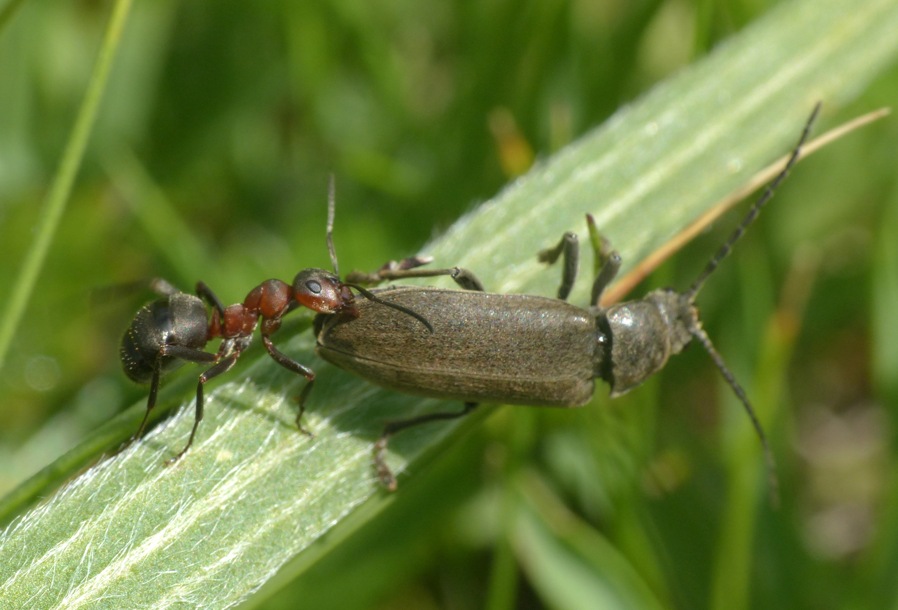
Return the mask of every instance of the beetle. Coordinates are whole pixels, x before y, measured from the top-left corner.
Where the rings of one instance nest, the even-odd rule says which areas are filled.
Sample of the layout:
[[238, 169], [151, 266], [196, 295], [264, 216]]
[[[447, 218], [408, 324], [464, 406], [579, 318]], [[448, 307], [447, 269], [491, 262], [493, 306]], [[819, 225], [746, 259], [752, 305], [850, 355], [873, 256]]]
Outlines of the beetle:
[[[694, 339], [701, 343], [746, 410], [762, 444], [768, 464], [773, 497], [777, 496], [774, 462], [764, 431], [745, 393], [702, 328], [694, 300], [706, 280], [741, 237], [797, 161], [820, 107], [817, 103], [785, 165], [688, 290], [681, 292], [667, 288], [652, 291], [644, 297], [602, 308], [599, 298], [618, 272], [622, 260], [605, 240], [593, 240], [601, 265], [593, 285], [591, 303], [587, 309], [565, 302], [577, 272], [578, 245], [576, 234], [567, 233], [556, 247], [539, 252], [540, 261], [551, 263], [564, 256], [562, 280], [557, 299], [528, 295], [486, 293], [471, 272], [457, 268], [433, 271], [416, 269], [423, 262], [417, 258], [386, 266], [372, 274], [350, 274], [351, 281], [370, 282], [447, 274], [466, 290], [451, 290], [426, 287], [397, 287], [375, 290], [381, 301], [413, 310], [429, 320], [434, 332], [423, 334], [410, 320], [387, 309], [359, 302], [357, 316], [317, 315], [314, 322], [318, 355], [335, 365], [388, 389], [425, 396], [463, 401], [462, 411], [434, 413], [387, 423], [374, 448], [375, 467], [382, 483], [390, 490], [396, 489], [396, 478], [384, 460], [388, 439], [399, 431], [428, 422], [464, 417], [482, 401], [524, 405], [574, 407], [591, 401], [596, 378], [606, 381], [614, 398], [641, 384]], [[592, 235], [597, 235], [592, 218], [587, 216]]]
[[[182, 292], [165, 280], [154, 279], [149, 286], [161, 296], [140, 308], [122, 338], [119, 357], [125, 373], [132, 381], [150, 384], [144, 417], [137, 431], [125, 446], [142, 437], [156, 402], [161, 378], [186, 362], [205, 363], [212, 365], [199, 376], [196, 393], [194, 422], [188, 441], [180, 452], [165, 462], [170, 465], [184, 455], [192, 444], [204, 412], [204, 387], [206, 382], [230, 370], [251, 342], [256, 328], [261, 324], [261, 335], [264, 347], [273, 360], [286, 369], [305, 377], [307, 381], [298, 397], [299, 407], [296, 423], [300, 430], [309, 434], [302, 424], [305, 402], [314, 384], [315, 374], [312, 369], [292, 359], [274, 346], [270, 336], [280, 328], [283, 316], [299, 307], [306, 307], [322, 315], [339, 315], [344, 319], [355, 317], [358, 311], [353, 288], [367, 298], [414, 318], [428, 330], [433, 330], [426, 319], [401, 305], [383, 302], [364, 287], [340, 281], [332, 240], [334, 186], [332, 178], [329, 187], [328, 248], [335, 268], [334, 272], [313, 268], [301, 270], [290, 284], [277, 279], [266, 280], [251, 290], [242, 302], [225, 307], [211, 289], [201, 281], [196, 284], [196, 296]], [[216, 352], [204, 351], [207, 343], [216, 338], [222, 339]]]

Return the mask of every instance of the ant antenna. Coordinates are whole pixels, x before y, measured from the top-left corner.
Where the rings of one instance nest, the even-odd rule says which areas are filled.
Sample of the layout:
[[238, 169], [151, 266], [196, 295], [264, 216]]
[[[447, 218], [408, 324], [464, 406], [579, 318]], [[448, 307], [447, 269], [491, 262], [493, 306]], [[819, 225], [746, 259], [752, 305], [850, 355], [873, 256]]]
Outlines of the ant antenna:
[[333, 241], [333, 232], [335, 213], [335, 180], [334, 175], [332, 172], [329, 177], [328, 190], [328, 210], [326, 232], [326, 238], [328, 249], [335, 275], [339, 277], [338, 263]]
[[758, 216], [763, 206], [772, 199], [776, 190], [789, 173], [799, 158], [802, 147], [809, 136], [813, 124], [821, 108], [821, 102], [817, 101], [798, 141], [780, 173], [769, 183], [760, 197], [752, 206], [742, 221], [707, 264], [705, 268], [692, 285], [684, 294], [690, 301], [694, 299], [707, 279], [724, 259], [728, 256], [736, 242], [742, 237], [746, 230]]
[[[335, 179], [333, 174], [330, 174], [328, 188], [328, 211], [326, 231], [326, 239], [329, 253], [333, 267], [335, 276], [340, 277], [338, 263], [333, 240], [333, 231], [335, 215]], [[434, 331], [433, 327], [426, 318], [414, 311], [398, 304], [389, 302], [379, 298], [370, 291], [357, 284], [349, 283], [344, 283], [344, 285], [356, 290], [366, 298], [371, 301], [385, 306], [401, 312], [414, 318], [423, 324], [431, 334]]]
[[367, 299], [374, 302], [401, 312], [414, 318], [424, 325], [432, 335], [434, 331], [432, 324], [424, 317], [413, 310], [398, 304], [383, 300], [378, 297], [372, 292], [357, 284], [349, 283], [344, 283], [344, 285], [356, 290]]

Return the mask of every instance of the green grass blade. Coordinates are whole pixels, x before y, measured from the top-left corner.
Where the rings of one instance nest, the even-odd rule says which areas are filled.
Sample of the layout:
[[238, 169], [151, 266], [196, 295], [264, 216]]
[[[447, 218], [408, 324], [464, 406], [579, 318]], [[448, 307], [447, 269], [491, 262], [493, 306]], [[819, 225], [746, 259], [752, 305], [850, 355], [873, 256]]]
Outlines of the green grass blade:
[[[293, 568], [299, 572], [390, 500], [377, 486], [371, 466], [371, 446], [384, 420], [456, 406], [385, 393], [326, 366], [313, 355], [313, 339], [306, 333], [289, 338], [290, 326], [277, 338], [280, 348], [320, 373], [306, 422], [316, 438], [300, 435], [294, 427], [295, 407], [291, 400], [301, 384], [263, 354], [214, 386], [194, 449], [174, 468], [161, 465], [185, 440], [193, 419], [189, 393], [182, 397], [188, 406], [125, 453], [100, 463], [16, 522], [0, 537], [0, 607], [70, 608], [141, 607], [225, 607], [244, 600], [292, 558], [303, 553]], [[477, 272], [491, 290], [553, 293], [558, 275], [537, 265], [534, 252], [555, 242], [564, 230], [584, 231], [583, 214], [591, 211], [630, 267], [791, 146], [814, 102], [821, 98], [829, 112], [854, 95], [898, 54], [898, 6], [892, 1], [802, 0], [782, 5], [712, 54], [614, 116], [609, 122], [551, 158], [459, 222], [426, 249], [442, 263], [464, 265]], [[452, 425], [430, 427], [399, 436], [391, 447], [390, 464], [400, 473], [416, 474], [441, 440], [457, 436], [477, 419]], [[588, 282], [582, 279], [571, 301], [585, 303]]]
[[599, 532], [566, 511], [560, 501], [536, 478], [522, 480], [520, 487], [524, 498], [515, 509], [513, 541], [520, 562], [547, 607], [557, 608], [632, 609], [660, 609], [665, 607], [627, 558]]
[[26, 255], [6, 308], [0, 318], [0, 369], [2, 367], [12, 339], [25, 311], [61, 219], [94, 124], [131, 4], [130, 0], [118, 0], [114, 6], [100, 51], [90, 79], [86, 93], [46, 200], [34, 241]]
[[25, 0], [9, 0], [0, 10], [0, 33], [4, 30], [7, 24], [11, 21], [23, 4]]

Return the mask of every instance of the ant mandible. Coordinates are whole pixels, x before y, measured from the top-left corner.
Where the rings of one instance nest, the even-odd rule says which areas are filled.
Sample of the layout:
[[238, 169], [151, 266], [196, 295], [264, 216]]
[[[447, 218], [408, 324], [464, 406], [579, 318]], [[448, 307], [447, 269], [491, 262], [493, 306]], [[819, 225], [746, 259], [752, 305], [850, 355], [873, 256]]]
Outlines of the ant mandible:
[[[196, 295], [182, 292], [166, 281], [159, 279], [151, 281], [151, 289], [162, 296], [140, 308], [123, 337], [119, 355], [126, 375], [133, 381], [150, 385], [145, 415], [137, 431], [127, 444], [141, 438], [147, 425], [150, 413], [155, 406], [161, 377], [187, 362], [213, 364], [199, 376], [196, 394], [195, 420], [188, 441], [182, 450], [165, 463], [170, 464], [182, 457], [191, 446], [204, 411], [204, 386], [206, 382], [230, 370], [250, 343], [260, 322], [263, 345], [273, 360], [285, 368], [308, 379], [298, 397], [299, 407], [296, 422], [300, 431], [309, 434], [302, 424], [305, 401], [314, 384], [315, 371], [279, 351], [272, 342], [271, 335], [280, 328], [283, 316], [301, 306], [325, 315], [358, 316], [353, 288], [368, 299], [400, 311], [417, 319], [432, 333], [432, 327], [428, 321], [413, 311], [381, 300], [363, 287], [340, 281], [332, 235], [335, 203], [333, 176], [329, 183], [327, 233], [327, 245], [335, 272], [314, 268], [304, 269], [295, 276], [292, 285], [277, 279], [266, 280], [250, 291], [243, 302], [224, 307], [213, 291], [203, 282], [196, 283]], [[217, 337], [223, 339], [216, 352], [204, 351], [206, 344]]]

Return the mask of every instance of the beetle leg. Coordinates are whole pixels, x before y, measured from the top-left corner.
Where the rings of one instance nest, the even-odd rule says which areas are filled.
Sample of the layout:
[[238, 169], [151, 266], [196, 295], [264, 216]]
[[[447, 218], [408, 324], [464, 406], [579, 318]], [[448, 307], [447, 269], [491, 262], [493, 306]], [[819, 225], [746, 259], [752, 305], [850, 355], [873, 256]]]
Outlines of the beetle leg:
[[612, 249], [610, 241], [599, 233], [592, 215], [588, 213], [586, 216], [590, 240], [594, 254], [594, 270], [596, 274], [591, 293], [591, 305], [598, 307], [602, 294], [618, 273], [621, 263], [621, 258], [618, 252]]
[[374, 272], [368, 273], [353, 271], [346, 276], [346, 283], [365, 284], [376, 284], [386, 281], [414, 278], [450, 276], [462, 289], [469, 290], [484, 291], [483, 285], [473, 272], [463, 268], [457, 267], [438, 269], [420, 269], [420, 267], [432, 261], [431, 257], [413, 257], [395, 261], [390, 261]]
[[[390, 279], [396, 279], [396, 277], [408, 277], [404, 272], [423, 266], [432, 262], [433, 258], [428, 256], [418, 257], [403, 258], [399, 261], [389, 261], [373, 272], [368, 273], [357, 271], [353, 271], [348, 274], [345, 279], [348, 282], [375, 285]], [[416, 274], [411, 277], [421, 277]]]
[[579, 244], [577, 235], [572, 232], [566, 232], [556, 246], [542, 250], [538, 254], [538, 260], [551, 265], [555, 263], [561, 255], [563, 259], [562, 280], [556, 296], [561, 300], [566, 300], [575, 282], [579, 264]]
[[390, 438], [400, 431], [419, 425], [437, 421], [456, 419], [469, 414], [477, 407], [479, 403], [466, 402], [462, 411], [456, 412], [446, 412], [432, 413], [409, 419], [390, 422], [386, 423], [380, 437], [374, 446], [374, 463], [376, 471], [381, 482], [389, 491], [395, 491], [397, 484], [395, 476], [387, 464], [385, 458], [386, 449]]
[[483, 285], [473, 272], [467, 269], [458, 267], [451, 268], [453, 269], [448, 269], [450, 277], [462, 288], [465, 290], [483, 292], [485, 291]]
[[307, 397], [311, 391], [314, 384], [314, 378], [307, 381], [300, 393], [297, 400], [299, 405], [296, 421], [297, 428], [303, 433], [310, 437], [314, 437], [314, 434], [302, 424], [302, 420], [305, 410], [305, 404]]

